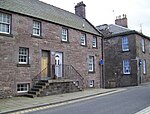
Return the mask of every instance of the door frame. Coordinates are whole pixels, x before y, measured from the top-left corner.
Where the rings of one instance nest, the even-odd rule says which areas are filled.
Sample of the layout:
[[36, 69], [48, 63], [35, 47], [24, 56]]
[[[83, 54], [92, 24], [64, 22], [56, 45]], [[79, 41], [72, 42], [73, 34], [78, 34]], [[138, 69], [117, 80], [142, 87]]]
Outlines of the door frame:
[[[43, 51], [48, 53], [48, 63], [47, 68], [48, 66], [47, 75], [48, 75], [47, 78], [50, 78], [50, 68], [51, 58], [50, 53], [52, 53], [48, 50], [43, 50], [42, 48], [41, 53], [41, 61], [42, 59], [42, 57]], [[41, 62], [41, 66], [39, 67], [41, 67], [41, 71], [42, 71], [42, 60]], [[42, 76], [41, 77], [42, 79]]]
[[61, 53], [62, 55], [62, 76], [60, 77], [64, 77], [64, 65], [63, 67], [64, 63], [64, 53], [60, 51], [55, 51], [55, 55], [57, 53]]

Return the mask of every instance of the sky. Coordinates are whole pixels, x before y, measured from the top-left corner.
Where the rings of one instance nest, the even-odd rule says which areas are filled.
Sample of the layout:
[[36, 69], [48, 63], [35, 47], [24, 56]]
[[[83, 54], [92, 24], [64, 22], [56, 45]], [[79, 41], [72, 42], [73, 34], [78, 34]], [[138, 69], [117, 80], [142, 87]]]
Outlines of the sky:
[[148, 36], [150, 36], [150, 14], [150, 0], [40, 0], [51, 5], [55, 6], [73, 13], [75, 12], [74, 7], [77, 3], [83, 1], [86, 5], [86, 18], [95, 26], [101, 25], [104, 24], [114, 24], [116, 17], [117, 16], [121, 15], [126, 14], [128, 19], [128, 28], [132, 30], [135, 30], [140, 32], [142, 29], [142, 33]]

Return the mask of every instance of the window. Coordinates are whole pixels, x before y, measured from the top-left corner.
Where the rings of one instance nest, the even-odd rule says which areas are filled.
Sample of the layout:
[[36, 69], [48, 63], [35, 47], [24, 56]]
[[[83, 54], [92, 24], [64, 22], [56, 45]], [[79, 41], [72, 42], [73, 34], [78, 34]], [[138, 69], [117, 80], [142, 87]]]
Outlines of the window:
[[28, 92], [29, 88], [29, 84], [27, 83], [23, 84], [17, 84], [17, 92], [20, 93], [24, 92]]
[[20, 47], [19, 50], [19, 64], [28, 64], [29, 50], [30, 49], [26, 48]]
[[62, 41], [66, 41], [64, 42], [68, 41], [68, 30], [66, 29], [62, 29]]
[[7, 14], [3, 13], [0, 13], [0, 33], [10, 34], [10, 30], [11, 20], [11, 16]]
[[145, 42], [143, 38], [141, 41], [141, 44], [142, 52], [145, 52]]
[[90, 88], [94, 87], [94, 80], [90, 80], [89, 85], [89, 87], [92, 87]]
[[40, 36], [41, 34], [41, 23], [37, 21], [33, 21], [33, 35]]
[[81, 34], [81, 38], [80, 41], [81, 45], [85, 46], [86, 44], [86, 34]]
[[146, 60], [143, 60], [143, 74], [146, 74]]
[[123, 60], [123, 73], [126, 74], [130, 74], [130, 61], [128, 60]]
[[94, 56], [89, 56], [88, 71], [90, 72], [94, 72]]
[[95, 48], [97, 47], [97, 37], [93, 37], [92, 47]]
[[127, 37], [123, 37], [122, 40], [122, 51], [129, 51], [129, 45], [128, 38]]

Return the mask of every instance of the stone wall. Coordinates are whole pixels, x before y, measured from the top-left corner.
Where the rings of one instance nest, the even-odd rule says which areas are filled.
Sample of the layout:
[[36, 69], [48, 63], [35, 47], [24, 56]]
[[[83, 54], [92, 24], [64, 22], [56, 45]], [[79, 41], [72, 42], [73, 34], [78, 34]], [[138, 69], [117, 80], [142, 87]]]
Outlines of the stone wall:
[[[52, 51], [59, 52], [63, 52], [63, 56], [64, 64], [66, 64], [73, 65], [78, 72], [84, 77], [85, 87], [89, 87], [89, 80], [94, 80], [95, 82], [95, 87], [99, 87], [100, 85], [100, 74], [99, 61], [101, 58], [101, 39], [98, 35], [97, 38], [97, 42], [98, 48], [92, 48], [92, 44], [93, 34], [87, 33], [86, 32], [87, 42], [87, 46], [81, 46], [80, 43], [80, 36], [83, 31], [76, 30], [71, 28], [68, 28], [69, 36], [69, 43], [65, 43], [61, 41], [61, 31], [63, 26], [59, 25], [49, 22], [29, 17], [16, 14], [12, 14], [12, 20], [11, 35], [8, 35], [0, 34], [0, 64], [1, 62], [0, 69], [0, 89], [3, 92], [0, 91], [0, 96], [7, 91], [10, 91], [9, 94], [5, 94], [6, 96], [13, 95], [11, 96], [17, 95], [17, 84], [22, 83], [27, 83], [32, 84], [32, 78], [38, 74], [41, 70], [41, 54], [42, 50], [46, 50], [50, 52]], [[20, 66], [18, 63], [18, 55], [19, 47], [24, 47], [29, 49], [29, 65]], [[42, 37], [38, 38], [32, 36], [32, 30], [33, 20], [37, 20], [41, 22], [42, 24]], [[95, 60], [95, 72], [93, 73], [88, 73], [88, 59], [89, 55], [94, 56]]]

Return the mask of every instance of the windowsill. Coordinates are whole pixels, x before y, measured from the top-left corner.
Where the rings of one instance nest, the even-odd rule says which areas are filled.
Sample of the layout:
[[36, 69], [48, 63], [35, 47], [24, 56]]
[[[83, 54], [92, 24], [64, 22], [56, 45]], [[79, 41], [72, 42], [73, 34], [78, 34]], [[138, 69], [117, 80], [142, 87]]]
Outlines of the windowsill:
[[69, 41], [63, 41], [61, 40], [62, 43], [69, 43]]
[[96, 72], [94, 71], [88, 71], [88, 73], [92, 73], [91, 74]]
[[123, 75], [131, 75], [131, 73], [123, 73]]
[[98, 49], [98, 47], [91, 47], [94, 49]]
[[39, 36], [31, 34], [31, 37], [42, 39], [44, 38], [41, 36]]
[[129, 52], [131, 50], [122, 50], [122, 52]]
[[80, 44], [81, 46], [86, 47], [88, 46], [86, 45], [84, 45]]
[[30, 67], [32, 65], [28, 64], [19, 64], [18, 62], [17, 67]]
[[13, 37], [13, 35], [11, 34], [4, 33], [0, 33], [1, 36]]

